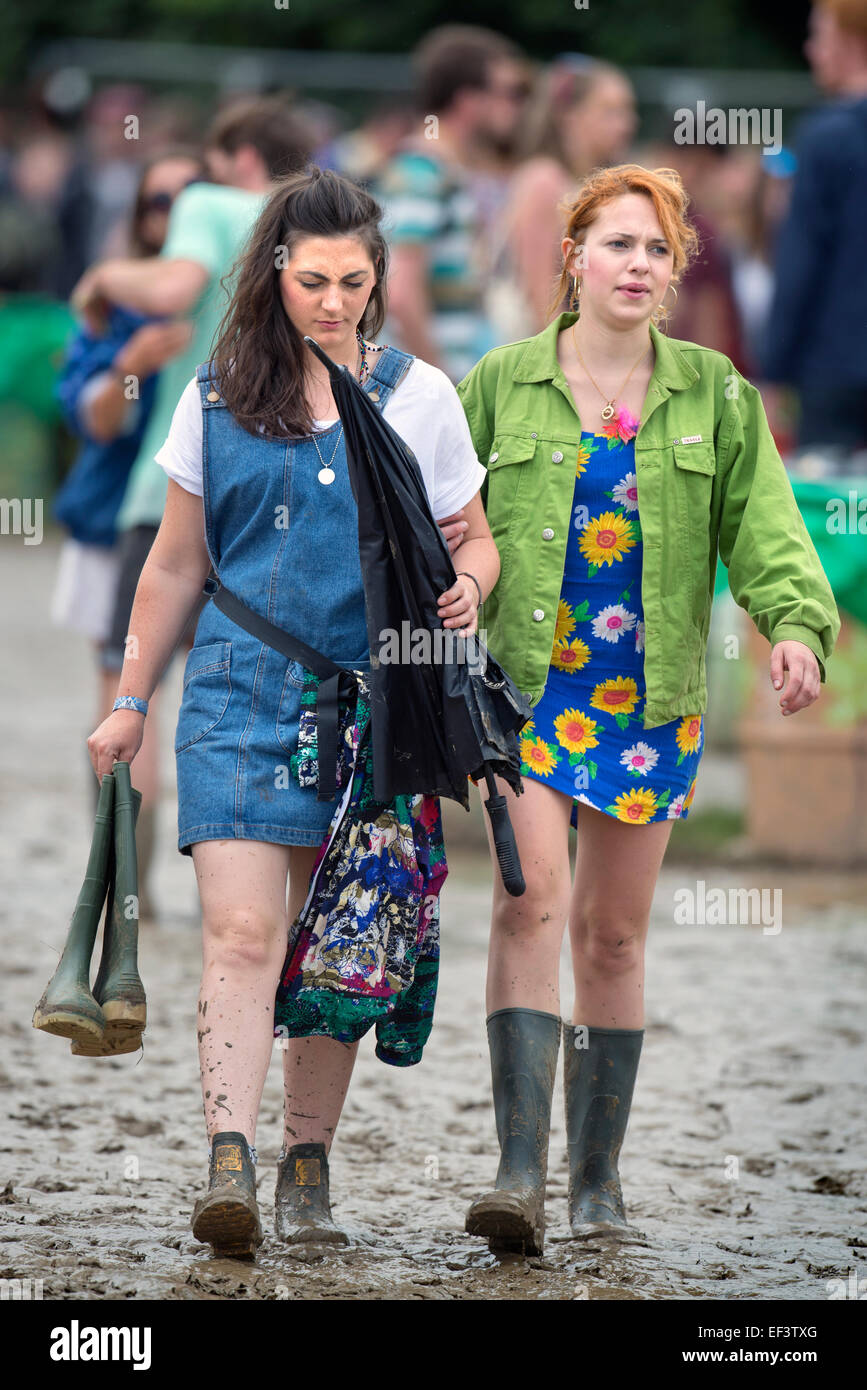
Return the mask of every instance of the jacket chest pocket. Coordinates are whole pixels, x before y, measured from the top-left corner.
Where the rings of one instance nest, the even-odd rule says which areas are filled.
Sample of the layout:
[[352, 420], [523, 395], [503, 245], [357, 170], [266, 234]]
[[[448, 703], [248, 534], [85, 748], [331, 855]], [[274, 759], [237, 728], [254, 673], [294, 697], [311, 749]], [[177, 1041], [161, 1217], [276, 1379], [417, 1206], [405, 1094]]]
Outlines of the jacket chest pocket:
[[688, 562], [692, 593], [698, 599], [707, 586], [710, 546], [712, 500], [716, 467], [716, 457], [713, 441], [686, 443], [678, 440], [672, 443], [673, 461], [672, 477], [677, 507], [678, 527]]
[[200, 740], [218, 724], [227, 709], [231, 692], [230, 666], [231, 658], [231, 641], [219, 641], [192, 648], [188, 655], [184, 671], [183, 694], [176, 730], [174, 752], [178, 753]]
[[516, 510], [520, 488], [528, 470], [517, 465], [528, 465], [534, 458], [538, 443], [537, 439], [530, 436], [499, 434], [493, 439], [486, 466], [488, 471], [485, 506], [486, 516], [500, 556], [501, 576], [505, 570], [507, 557], [513, 545], [519, 526]]

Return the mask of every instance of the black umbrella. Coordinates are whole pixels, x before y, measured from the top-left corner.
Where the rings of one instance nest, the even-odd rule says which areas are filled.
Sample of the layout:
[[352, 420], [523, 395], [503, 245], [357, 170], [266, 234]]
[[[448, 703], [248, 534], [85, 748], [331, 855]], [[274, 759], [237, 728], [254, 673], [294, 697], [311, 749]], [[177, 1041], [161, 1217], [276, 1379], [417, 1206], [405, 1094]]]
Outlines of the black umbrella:
[[375, 797], [387, 803], [396, 795], [424, 793], [452, 798], [469, 810], [467, 779], [485, 777], [490, 797], [486, 800], [504, 883], [509, 893], [522, 894], [524, 883], [504, 797], [498, 794], [493, 774], [501, 775], [518, 794], [523, 791], [517, 733], [531, 717], [533, 707], [475, 634], [465, 638], [444, 627], [438, 613], [437, 597], [455, 583], [456, 575], [447, 543], [431, 511], [420, 468], [413, 452], [387, 422], [348, 369], [332, 361], [313, 338], [303, 340], [328, 370], [335, 403], [343, 424], [350, 481], [357, 504], [359, 544], [371, 661], [371, 724]]

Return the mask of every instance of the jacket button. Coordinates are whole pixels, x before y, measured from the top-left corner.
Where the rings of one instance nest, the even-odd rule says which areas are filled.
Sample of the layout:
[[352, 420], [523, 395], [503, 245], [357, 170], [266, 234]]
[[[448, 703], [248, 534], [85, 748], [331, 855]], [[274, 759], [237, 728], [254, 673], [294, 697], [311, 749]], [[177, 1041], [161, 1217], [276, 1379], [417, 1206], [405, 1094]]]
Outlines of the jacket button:
[[538, 436], [537, 432], [533, 431], [535, 432], [531, 432], [531, 438], [536, 439]]
[[561, 451], [557, 450], [552, 453], [552, 461], [556, 463], [563, 461], [564, 455]]
[[554, 532], [552, 528], [544, 528], [542, 532], [542, 538], [546, 540], [550, 540], [554, 538]]
[[219, 401], [220, 397], [219, 393], [213, 390], [207, 394], [207, 400], [211, 402], [215, 402]]
[[376, 401], [380, 400], [380, 394], [377, 389], [368, 393], [371, 400]]
[[543, 620], [545, 615], [544, 610], [540, 609], [535, 609], [532, 614], [533, 620], [538, 622]]
[[498, 451], [495, 451], [490, 455], [489, 462], [494, 462], [498, 459], [499, 455]]

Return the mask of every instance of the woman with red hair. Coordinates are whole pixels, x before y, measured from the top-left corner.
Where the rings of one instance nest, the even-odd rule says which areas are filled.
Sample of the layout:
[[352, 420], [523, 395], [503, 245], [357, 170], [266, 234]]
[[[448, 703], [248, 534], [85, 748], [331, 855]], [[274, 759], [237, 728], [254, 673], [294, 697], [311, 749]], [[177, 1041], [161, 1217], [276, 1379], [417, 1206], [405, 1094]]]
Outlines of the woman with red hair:
[[[629, 1234], [617, 1169], [644, 1035], [644, 947], [653, 892], [673, 824], [690, 810], [704, 741], [705, 657], [718, 551], [727, 567], [733, 595], [772, 644], [770, 675], [785, 716], [814, 702], [840, 625], [836, 606], [772, 439], [758, 393], [717, 350], [668, 339], [657, 326], [696, 245], [678, 173], [629, 165], [595, 171], [566, 203], [561, 270], [548, 313], [571, 291], [572, 311], [558, 314], [540, 334], [490, 351], [458, 386], [478, 455], [489, 471], [481, 495], [501, 559], [500, 577], [480, 610], [488, 647], [533, 702], [535, 715], [520, 737], [526, 786], [520, 798], [503, 783], [527, 885], [525, 895], [512, 899], [495, 879], [487, 990], [487, 1022], [500, 1159], [495, 1187], [471, 1205], [466, 1230], [487, 1237], [493, 1249], [542, 1250], [550, 1109], [561, 1027], [558, 979], [563, 930], [569, 921], [575, 988], [573, 1022], [563, 1024], [570, 1224], [574, 1236]], [[567, 847], [570, 822], [579, 832], [574, 883]]]

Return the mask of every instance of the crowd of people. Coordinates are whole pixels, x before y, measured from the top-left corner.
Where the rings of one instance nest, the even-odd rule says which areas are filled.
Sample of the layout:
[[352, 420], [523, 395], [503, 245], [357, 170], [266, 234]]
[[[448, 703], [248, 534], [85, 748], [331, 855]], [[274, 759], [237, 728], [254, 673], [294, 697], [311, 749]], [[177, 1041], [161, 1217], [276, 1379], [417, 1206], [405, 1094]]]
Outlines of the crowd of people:
[[[465, 25], [444, 25], [425, 36], [413, 53], [413, 98], [391, 95], [373, 103], [359, 126], [343, 130], [340, 113], [323, 103], [278, 95], [237, 98], [220, 105], [203, 137], [196, 111], [185, 102], [130, 85], [106, 86], [91, 98], [78, 131], [51, 117], [47, 96], [19, 128], [7, 116], [0, 149], [0, 332], [9, 346], [0, 387], [7, 439], [6, 492], [26, 473], [50, 483], [59, 419], [67, 431], [52, 515], [67, 529], [53, 601], [52, 620], [81, 630], [94, 643], [100, 677], [99, 716], [111, 707], [136, 582], [163, 515], [167, 478], [155, 461], [183, 388], [208, 354], [226, 302], [224, 283], [275, 180], [313, 163], [350, 177], [381, 202], [390, 254], [385, 340], [440, 368], [457, 384], [489, 348], [538, 333], [547, 323], [558, 267], [563, 203], [593, 170], [625, 161], [676, 168], [688, 190], [701, 248], [683, 277], [667, 323], [670, 335], [720, 350], [760, 386], [778, 445], [865, 446], [867, 279], [859, 269], [867, 167], [867, 5], [863, 0], [816, 0], [805, 47], [817, 84], [831, 99], [805, 120], [797, 145], [771, 153], [760, 145], [684, 144], [642, 137], [635, 94], [627, 74], [609, 62], [568, 54], [540, 66], [500, 33]], [[147, 864], [158, 781], [156, 720], [152, 716], [136, 770], [145, 799], [137, 833]], [[80, 440], [73, 465], [68, 433]]]

